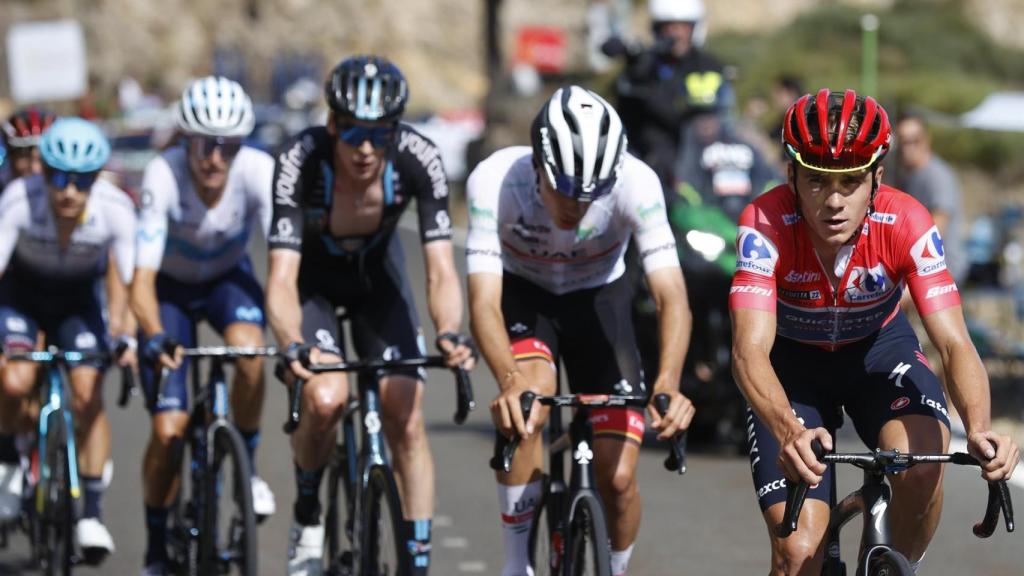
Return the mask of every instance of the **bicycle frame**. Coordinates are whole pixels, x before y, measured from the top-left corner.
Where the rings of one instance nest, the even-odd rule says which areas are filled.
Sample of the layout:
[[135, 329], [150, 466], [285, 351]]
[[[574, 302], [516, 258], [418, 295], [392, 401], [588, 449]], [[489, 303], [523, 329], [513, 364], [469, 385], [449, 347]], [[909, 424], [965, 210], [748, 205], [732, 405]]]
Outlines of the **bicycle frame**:
[[[863, 567], [868, 565], [872, 557], [877, 553], [891, 549], [891, 533], [888, 517], [888, 507], [891, 500], [891, 488], [885, 481], [884, 471], [864, 470], [864, 481], [862, 487], [846, 496], [842, 501], [836, 502], [836, 486], [833, 480], [831, 499], [831, 512], [826, 539], [826, 555], [823, 576], [839, 576], [845, 574], [845, 568], [840, 556], [840, 532], [845, 525], [859, 514], [863, 514], [863, 522], [860, 552], [858, 559], [858, 574], [863, 573]], [[834, 464], [829, 465], [835, 479]]]
[[39, 429], [38, 444], [39, 448], [40, 476], [36, 489], [35, 505], [38, 513], [42, 514], [45, 497], [45, 489], [53, 473], [46, 461], [46, 441], [49, 424], [50, 415], [59, 411], [63, 414], [67, 432], [67, 452], [69, 463], [69, 472], [70, 492], [73, 500], [80, 499], [81, 491], [78, 475], [77, 452], [74, 437], [73, 415], [66, 401], [66, 383], [64, 373], [60, 366], [51, 365], [57, 362], [57, 355], [48, 351], [48, 360], [44, 368], [47, 374], [47, 387], [43, 396], [45, 401], [41, 407], [38, 422]]

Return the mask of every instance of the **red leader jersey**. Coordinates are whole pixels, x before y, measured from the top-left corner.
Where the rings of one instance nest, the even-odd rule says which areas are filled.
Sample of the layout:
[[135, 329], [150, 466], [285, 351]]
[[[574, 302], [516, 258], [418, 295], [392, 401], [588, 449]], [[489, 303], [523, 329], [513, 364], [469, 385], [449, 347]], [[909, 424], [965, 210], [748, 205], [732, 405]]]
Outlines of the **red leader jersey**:
[[896, 316], [904, 286], [908, 287], [921, 316], [960, 304], [958, 289], [946, 268], [943, 243], [929, 212], [913, 197], [894, 188], [882, 185], [876, 194], [873, 211], [867, 218], [854, 244], [844, 246], [836, 258], [835, 271], [839, 281], [837, 291], [833, 288], [812, 244], [810, 230], [797, 212], [795, 195], [788, 185], [780, 185], [754, 200], [741, 214], [737, 239], [737, 265], [730, 292], [730, 309], [751, 308], [774, 312], [777, 317], [777, 335], [832, 350], [872, 335]]

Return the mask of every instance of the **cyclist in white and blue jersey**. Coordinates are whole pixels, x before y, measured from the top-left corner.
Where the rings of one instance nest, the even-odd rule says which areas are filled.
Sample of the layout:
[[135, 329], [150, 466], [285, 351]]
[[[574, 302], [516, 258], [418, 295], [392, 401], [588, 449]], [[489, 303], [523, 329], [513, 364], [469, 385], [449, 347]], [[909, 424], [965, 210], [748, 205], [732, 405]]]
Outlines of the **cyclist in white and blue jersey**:
[[[113, 341], [132, 341], [124, 333], [111, 333], [124, 326], [127, 307], [124, 297], [105, 303], [102, 293], [109, 259], [118, 270], [113, 280], [123, 285], [120, 294], [128, 293], [123, 287], [131, 281], [136, 227], [136, 214], [129, 196], [97, 175], [110, 157], [110, 144], [97, 126], [79, 118], [64, 118], [51, 125], [38, 143], [43, 172], [16, 179], [7, 186], [0, 201], [0, 339], [5, 353], [32, 351], [45, 343], [66, 350], [101, 353], [111, 350]], [[83, 506], [75, 527], [75, 539], [86, 560], [98, 561], [114, 550], [113, 539], [102, 521], [103, 470], [110, 456], [110, 425], [103, 407], [101, 384], [104, 362], [85, 362], [71, 368], [69, 381]], [[14, 434], [27, 431], [18, 424], [34, 419], [26, 412], [24, 400], [34, 391], [39, 366], [30, 362], [11, 361], [0, 370], [0, 519], [17, 518], [23, 486]], [[120, 357], [120, 363], [129, 363], [131, 354]]]
[[[194, 81], [183, 93], [177, 109], [177, 124], [184, 136], [182, 143], [166, 150], [147, 165], [143, 180], [137, 264], [130, 300], [143, 334], [142, 372], [153, 413], [152, 430], [144, 461], [144, 496], [148, 534], [144, 574], [164, 574], [167, 568], [166, 543], [167, 518], [180, 471], [180, 442], [188, 421], [187, 374], [179, 347], [195, 345], [196, 324], [205, 319], [232, 346], [263, 346], [263, 291], [255, 277], [247, 251], [248, 238], [258, 226], [265, 235], [269, 222], [274, 161], [267, 153], [241, 145], [254, 128], [252, 101], [237, 82], [213, 76]], [[261, 360], [239, 359], [231, 393], [232, 419], [246, 441], [254, 465], [264, 393]], [[275, 511], [274, 497], [266, 483], [256, 475], [251, 479], [255, 514], [266, 517]], [[157, 398], [152, 370], [158, 365], [172, 369]]]

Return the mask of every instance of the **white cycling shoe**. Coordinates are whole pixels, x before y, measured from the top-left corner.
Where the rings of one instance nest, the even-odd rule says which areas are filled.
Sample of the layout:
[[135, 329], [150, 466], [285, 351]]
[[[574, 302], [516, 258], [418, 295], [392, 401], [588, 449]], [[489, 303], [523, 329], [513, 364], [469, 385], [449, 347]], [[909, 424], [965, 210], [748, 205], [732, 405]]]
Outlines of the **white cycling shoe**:
[[264, 480], [257, 476], [251, 477], [251, 485], [253, 508], [255, 514], [261, 519], [273, 515], [276, 511], [276, 504], [274, 495], [269, 486]]
[[23, 474], [20, 464], [14, 463], [0, 463], [0, 522], [6, 522], [16, 519], [20, 515], [23, 495]]
[[76, 523], [75, 530], [75, 535], [78, 547], [87, 557], [95, 557], [100, 558], [115, 551], [113, 539], [107, 528], [96, 518], [83, 518]]
[[287, 571], [288, 576], [323, 576], [323, 548], [325, 531], [323, 525], [307, 526], [293, 523], [289, 536], [289, 556]]

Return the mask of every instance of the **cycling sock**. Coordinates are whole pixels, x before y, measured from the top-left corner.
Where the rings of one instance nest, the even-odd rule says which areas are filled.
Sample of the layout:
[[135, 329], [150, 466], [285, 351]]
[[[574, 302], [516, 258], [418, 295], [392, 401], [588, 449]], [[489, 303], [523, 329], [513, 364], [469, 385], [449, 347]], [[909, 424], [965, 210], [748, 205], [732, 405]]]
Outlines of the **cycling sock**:
[[319, 490], [324, 471], [324, 466], [312, 471], [304, 471], [295, 463], [295, 475], [297, 491], [297, 497], [293, 508], [295, 520], [301, 525], [310, 526], [320, 524], [320, 511]]
[[626, 573], [628, 566], [635, 544], [632, 544], [624, 550], [619, 551], [613, 550], [611, 553], [610, 563], [612, 576], [626, 576]]
[[102, 515], [102, 501], [104, 490], [104, 484], [102, 476], [92, 476], [80, 475], [80, 481], [83, 493], [83, 505], [82, 518], [94, 518], [101, 521]]
[[407, 532], [411, 537], [407, 544], [409, 553], [412, 556], [413, 576], [426, 576], [428, 572], [431, 547], [431, 529], [432, 521], [429, 519], [406, 520], [407, 528]]
[[0, 434], [0, 463], [16, 464], [20, 462], [20, 457], [15, 443], [15, 439], [14, 435], [4, 434]]
[[167, 525], [167, 521], [169, 513], [169, 508], [155, 507], [146, 506], [145, 510], [147, 533], [147, 542], [144, 563], [148, 565], [166, 562], [167, 558], [166, 541]]
[[533, 575], [533, 571], [529, 566], [529, 532], [534, 513], [541, 494], [541, 483], [537, 481], [523, 485], [511, 486], [498, 484], [498, 490], [506, 558], [502, 576], [520, 576], [524, 574]]
[[248, 455], [251, 463], [253, 476], [256, 476], [256, 464], [255, 453], [260, 441], [260, 429], [250, 430], [245, 430], [239, 429], [240, 434], [245, 442]]

